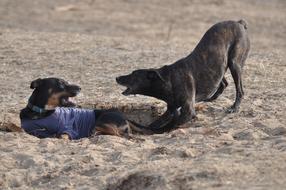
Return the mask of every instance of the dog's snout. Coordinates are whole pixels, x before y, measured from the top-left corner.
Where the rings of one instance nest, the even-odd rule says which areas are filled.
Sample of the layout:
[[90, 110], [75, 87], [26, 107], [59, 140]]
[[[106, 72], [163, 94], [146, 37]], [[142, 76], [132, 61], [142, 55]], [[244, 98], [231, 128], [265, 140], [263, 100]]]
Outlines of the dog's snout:
[[81, 90], [81, 87], [77, 85], [68, 85], [66, 89], [66, 90], [71, 96], [75, 96], [79, 94]]
[[78, 93], [76, 94], [80, 93], [81, 89], [81, 87], [77, 86], [76, 92], [77, 91], [76, 93]]
[[124, 77], [122, 76], [118, 76], [120, 77], [116, 77], [116, 82], [119, 84], [123, 84], [124, 82]]
[[127, 81], [131, 78], [127, 76], [129, 75], [124, 75], [122, 76], [116, 77], [116, 82], [119, 84], [124, 84], [129, 82]]
[[72, 88], [75, 90], [80, 91], [81, 89], [81, 87], [77, 85], [71, 85], [71, 89]]

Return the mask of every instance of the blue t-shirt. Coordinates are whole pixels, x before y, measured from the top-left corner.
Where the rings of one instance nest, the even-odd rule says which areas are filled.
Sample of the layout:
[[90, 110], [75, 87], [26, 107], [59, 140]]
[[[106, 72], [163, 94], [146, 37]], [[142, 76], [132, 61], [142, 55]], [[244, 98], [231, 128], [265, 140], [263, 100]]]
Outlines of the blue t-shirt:
[[28, 133], [37, 137], [42, 138], [53, 137], [57, 137], [63, 134], [68, 134], [71, 139], [77, 139], [86, 137], [90, 136], [92, 131], [95, 127], [95, 114], [93, 110], [82, 109], [74, 108], [64, 108], [60, 107], [56, 108], [54, 113], [47, 117], [33, 120], [29, 119], [21, 119], [21, 127]]

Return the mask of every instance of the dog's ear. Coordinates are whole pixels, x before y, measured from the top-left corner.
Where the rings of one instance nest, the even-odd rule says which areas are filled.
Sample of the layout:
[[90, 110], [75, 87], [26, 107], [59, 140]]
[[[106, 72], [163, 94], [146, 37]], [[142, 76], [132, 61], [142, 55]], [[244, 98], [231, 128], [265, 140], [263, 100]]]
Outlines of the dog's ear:
[[38, 87], [42, 84], [42, 79], [40, 78], [37, 79], [31, 82], [30, 87], [32, 89], [34, 89]]
[[154, 69], [150, 70], [148, 70], [147, 73], [147, 78], [151, 80], [157, 80], [158, 79], [164, 82], [165, 82], [165, 81], [158, 70]]

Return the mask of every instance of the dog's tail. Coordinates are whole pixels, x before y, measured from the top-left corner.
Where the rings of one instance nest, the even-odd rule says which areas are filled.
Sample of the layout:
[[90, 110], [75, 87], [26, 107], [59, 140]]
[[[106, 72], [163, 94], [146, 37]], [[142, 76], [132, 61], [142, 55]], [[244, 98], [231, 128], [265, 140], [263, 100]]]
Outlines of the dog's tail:
[[150, 135], [155, 133], [148, 127], [142, 125], [134, 121], [128, 119], [127, 121], [128, 121], [132, 130], [139, 133], [147, 134]]
[[239, 24], [243, 25], [246, 30], [248, 27], [248, 25], [246, 21], [242, 19], [236, 22], [240, 23]]
[[170, 115], [172, 117], [167, 118], [163, 123], [161, 122], [157, 123], [156, 121], [152, 123], [147, 127], [130, 120], [128, 120], [131, 125], [130, 126], [134, 131], [145, 134], [161, 134], [167, 132], [169, 132], [177, 128], [178, 128], [176, 122], [179, 116], [179, 111], [178, 113], [177, 111]]
[[169, 132], [173, 130], [178, 128], [177, 124], [176, 126], [176, 120], [174, 119], [170, 119], [172, 120], [169, 120], [165, 122], [159, 126], [155, 126], [151, 124], [149, 127], [151, 131], [152, 129], [152, 131], [157, 134], [161, 134], [167, 132]]
[[128, 121], [132, 130], [138, 133], [140, 133], [148, 135], [157, 134], [161, 134], [167, 132], [169, 132], [177, 128], [177, 126], [175, 124], [174, 120], [168, 121], [163, 124], [159, 126], [150, 125], [147, 127], [139, 124], [133, 121], [129, 120]]

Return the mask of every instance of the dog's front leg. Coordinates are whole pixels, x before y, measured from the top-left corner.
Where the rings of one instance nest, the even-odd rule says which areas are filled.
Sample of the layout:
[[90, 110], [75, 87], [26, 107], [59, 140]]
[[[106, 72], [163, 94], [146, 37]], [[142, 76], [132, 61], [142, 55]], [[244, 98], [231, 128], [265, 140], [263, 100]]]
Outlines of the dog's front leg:
[[153, 129], [157, 129], [161, 128], [161, 127], [166, 125], [166, 123], [171, 122], [169, 121], [173, 118], [172, 113], [168, 108], [165, 113], [162, 115], [156, 120], [149, 125], [149, 127]]
[[[165, 113], [167, 116], [163, 118], [163, 117], [160, 118], [154, 122], [152, 123], [156, 123], [155, 122], [159, 125], [152, 125], [154, 126], [149, 125], [150, 130], [154, 133], [159, 134], [166, 132], [168, 132], [177, 128], [178, 125], [176, 123], [178, 119], [179, 115], [179, 111], [177, 110], [171, 111], [173, 112], [167, 111], [169, 112], [168, 115]], [[160, 123], [156, 121], [161, 120]]]
[[179, 116], [176, 121], [175, 120], [176, 125], [181, 125], [186, 123], [197, 118], [196, 115], [194, 104], [194, 102], [187, 102], [178, 110], [179, 112]]
[[177, 92], [179, 92], [178, 95], [175, 100], [175, 104], [179, 113], [179, 117], [177, 117], [175, 122], [177, 126], [178, 125], [181, 125], [186, 123], [191, 120], [196, 118], [195, 105], [195, 96], [196, 92], [195, 83], [193, 78], [191, 74], [187, 74], [189, 75], [184, 75], [184, 77], [180, 80], [185, 82], [183, 83], [185, 84], [178, 85], [176, 91]]

